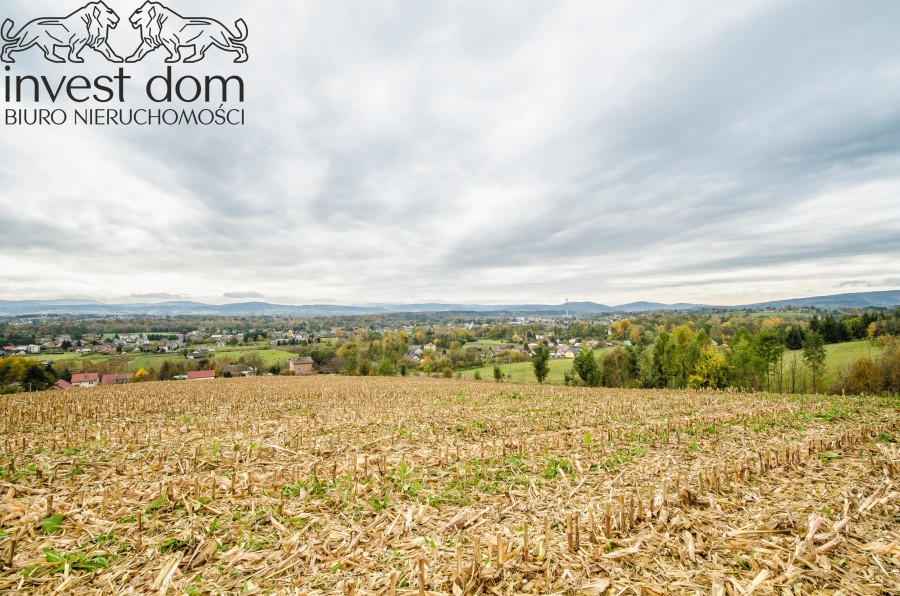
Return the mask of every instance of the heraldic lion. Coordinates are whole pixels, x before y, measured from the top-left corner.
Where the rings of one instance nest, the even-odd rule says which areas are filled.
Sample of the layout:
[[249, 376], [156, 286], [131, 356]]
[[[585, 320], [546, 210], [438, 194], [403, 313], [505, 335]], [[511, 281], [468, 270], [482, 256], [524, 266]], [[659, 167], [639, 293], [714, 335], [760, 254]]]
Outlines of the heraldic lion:
[[166, 63], [175, 63], [181, 61], [180, 47], [194, 46], [194, 54], [184, 59], [184, 63], [192, 63], [201, 61], [210, 47], [215, 46], [223, 50], [237, 53], [236, 63], [247, 62], [249, 52], [243, 43], [248, 35], [247, 25], [241, 18], [235, 23], [239, 35], [234, 35], [221, 23], [214, 19], [183, 17], [159, 3], [147, 1], [131, 15], [130, 22], [135, 29], [140, 29], [142, 40], [141, 44], [133, 54], [128, 58], [126, 62], [138, 62], [155, 49], [162, 47], [169, 53]]
[[12, 53], [24, 51], [36, 45], [42, 49], [47, 60], [58, 63], [63, 63], [67, 61], [55, 54], [56, 46], [69, 47], [68, 61], [76, 63], [82, 63], [81, 53], [86, 46], [98, 51], [111, 62], [123, 62], [122, 58], [111, 49], [107, 40], [109, 29], [115, 29], [119, 21], [119, 16], [102, 1], [90, 3], [68, 16], [61, 18], [40, 18], [29, 22], [14, 36], [10, 35], [15, 24], [9, 19], [4, 20], [0, 33], [4, 42], [0, 56], [3, 62], [13, 63]]

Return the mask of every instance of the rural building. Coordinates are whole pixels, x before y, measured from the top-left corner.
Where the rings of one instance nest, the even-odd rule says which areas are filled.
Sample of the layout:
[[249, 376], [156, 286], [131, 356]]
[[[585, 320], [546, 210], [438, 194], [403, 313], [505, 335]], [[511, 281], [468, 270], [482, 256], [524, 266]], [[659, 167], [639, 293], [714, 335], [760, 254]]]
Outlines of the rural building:
[[228, 365], [223, 367], [222, 371], [224, 376], [229, 377], [242, 377], [255, 376], [257, 372], [255, 368], [245, 365]]
[[185, 346], [184, 342], [162, 340], [157, 344], [159, 351], [168, 353], [177, 351]]
[[312, 358], [306, 357], [293, 359], [290, 360], [290, 371], [297, 375], [312, 375], [314, 362]]
[[84, 373], [80, 374], [72, 374], [71, 384], [76, 387], [96, 387], [99, 383], [100, 379], [98, 373]]
[[204, 370], [202, 371], [192, 371], [187, 373], [187, 380], [211, 380], [215, 379], [216, 375], [216, 370]]
[[62, 379], [53, 385], [53, 389], [61, 390], [65, 390], [72, 389], [74, 386], [70, 383]]
[[134, 377], [134, 373], [124, 373], [120, 374], [107, 374], [103, 375], [101, 386], [117, 385], [130, 383]]
[[192, 371], [187, 373], [187, 380], [214, 380], [216, 376], [216, 370], [205, 370], [203, 371]]

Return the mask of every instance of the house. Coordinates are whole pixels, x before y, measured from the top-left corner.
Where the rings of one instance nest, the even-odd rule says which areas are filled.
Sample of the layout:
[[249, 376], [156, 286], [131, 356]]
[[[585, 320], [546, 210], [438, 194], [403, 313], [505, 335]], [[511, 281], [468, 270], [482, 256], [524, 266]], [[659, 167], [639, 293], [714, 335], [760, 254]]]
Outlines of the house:
[[192, 371], [187, 373], [187, 380], [214, 380], [216, 376], [216, 370], [205, 370], [203, 371]]
[[197, 351], [193, 351], [195, 352], [192, 352], [187, 355], [187, 359], [192, 360], [198, 360], [202, 359], [207, 356], [205, 352]]
[[436, 352], [439, 348], [433, 343], [428, 343], [423, 346], [423, 350], [426, 351], [432, 351]]
[[575, 356], [572, 350], [569, 346], [565, 344], [560, 344], [557, 349], [556, 354], [557, 357], [566, 358], [574, 358]]
[[237, 364], [239, 365], [225, 365], [222, 370], [224, 376], [229, 377], [244, 377], [255, 376], [257, 372], [255, 368], [245, 365]]
[[52, 389], [57, 390], [66, 390], [74, 388], [72, 384], [62, 379], [53, 385]]
[[312, 375], [314, 362], [310, 357], [304, 357], [303, 358], [291, 359], [289, 365], [290, 371], [297, 375]]
[[99, 384], [100, 378], [98, 373], [84, 373], [80, 374], [72, 374], [71, 384], [76, 387], [95, 387]]
[[103, 375], [101, 386], [117, 385], [130, 383], [134, 377], [134, 373], [124, 373], [120, 374], [107, 374]]

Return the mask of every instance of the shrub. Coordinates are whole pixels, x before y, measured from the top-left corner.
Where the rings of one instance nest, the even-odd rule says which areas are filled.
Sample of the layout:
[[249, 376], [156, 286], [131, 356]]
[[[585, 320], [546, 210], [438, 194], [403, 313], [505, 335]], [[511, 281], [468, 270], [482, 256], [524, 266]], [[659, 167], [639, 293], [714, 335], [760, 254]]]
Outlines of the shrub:
[[887, 390], [894, 393], [900, 393], [900, 342], [893, 338], [887, 345], [883, 354], [880, 364], [880, 370], [883, 381], [883, 389]]
[[883, 384], [883, 380], [880, 369], [873, 360], [867, 356], [863, 356], [856, 360], [850, 369], [848, 381], [848, 388], [851, 393], [860, 394], [871, 394], [878, 393], [882, 390]]

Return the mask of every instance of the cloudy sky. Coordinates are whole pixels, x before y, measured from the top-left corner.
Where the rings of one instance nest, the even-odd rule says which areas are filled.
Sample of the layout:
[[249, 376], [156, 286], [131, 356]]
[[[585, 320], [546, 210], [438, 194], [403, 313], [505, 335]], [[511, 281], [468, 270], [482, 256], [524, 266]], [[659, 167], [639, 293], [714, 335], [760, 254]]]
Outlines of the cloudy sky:
[[[245, 127], [1, 127], [0, 150], [0, 299], [88, 297], [114, 301], [187, 298], [215, 303], [259, 299], [282, 303], [477, 302], [481, 303], [660, 300], [732, 304], [783, 297], [900, 288], [900, 2], [885, 0], [611, 2], [595, 0], [416, 0], [298, 1], [172, 0], [166, 4], [185, 15], [214, 17], [230, 25], [240, 16], [249, 24], [250, 62], [232, 65], [233, 56], [214, 49], [200, 65], [176, 65], [176, 75], [238, 74], [246, 80]], [[51, 65], [34, 49], [17, 55], [11, 74], [114, 74], [116, 67], [88, 49], [83, 65]], [[22, 24], [33, 17], [65, 15], [81, 3], [58, 0], [5, 0], [0, 16]], [[140, 1], [106, 0], [124, 18], [109, 42], [124, 57], [140, 42], [126, 20]], [[165, 71], [162, 50], [127, 68], [135, 108], [147, 78]]]

